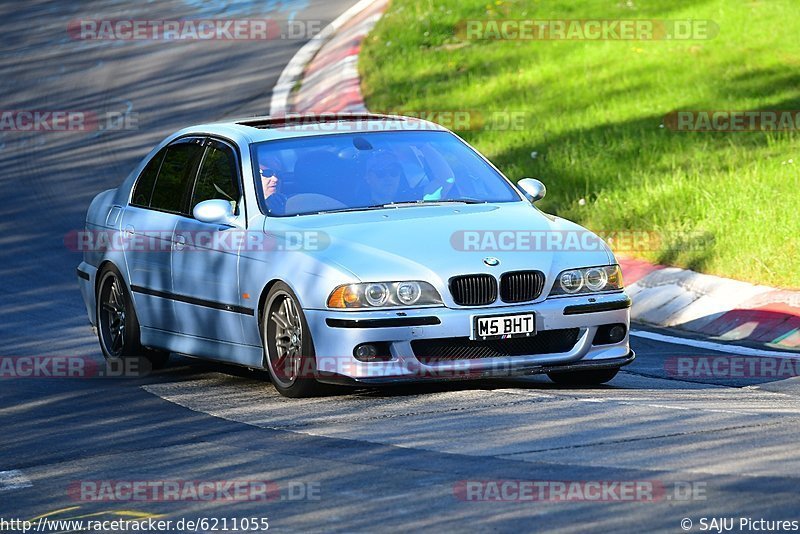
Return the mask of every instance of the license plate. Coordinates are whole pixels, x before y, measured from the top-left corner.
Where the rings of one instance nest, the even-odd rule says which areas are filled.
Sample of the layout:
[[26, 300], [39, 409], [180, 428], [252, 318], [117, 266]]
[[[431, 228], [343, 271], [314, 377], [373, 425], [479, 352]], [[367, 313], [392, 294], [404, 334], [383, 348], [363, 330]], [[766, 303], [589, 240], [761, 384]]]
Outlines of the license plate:
[[523, 337], [535, 335], [535, 318], [533, 313], [525, 314], [485, 316], [474, 317], [471, 339], [501, 339], [517, 337]]

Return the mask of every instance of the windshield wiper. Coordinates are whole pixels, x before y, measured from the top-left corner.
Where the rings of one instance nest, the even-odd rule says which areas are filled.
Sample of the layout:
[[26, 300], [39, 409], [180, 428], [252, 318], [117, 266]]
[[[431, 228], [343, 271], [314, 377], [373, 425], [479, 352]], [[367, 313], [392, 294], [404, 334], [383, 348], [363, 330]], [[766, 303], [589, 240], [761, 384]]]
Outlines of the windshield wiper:
[[359, 207], [341, 208], [314, 212], [314, 214], [340, 213], [345, 212], [367, 211], [388, 208], [399, 208], [448, 203], [480, 204], [489, 202], [488, 201], [470, 198], [462, 198], [460, 199], [447, 199], [431, 201], [420, 200], [399, 202], [394, 202], [376, 205], [365, 206]]
[[396, 202], [385, 204], [381, 207], [390, 208], [409, 207], [425, 205], [434, 205], [446, 203], [455, 203], [474, 204], [487, 203], [488, 201], [470, 198], [462, 198], [460, 199], [425, 200], [408, 201], [404, 202]]
[[317, 214], [339, 213], [346, 212], [365, 211], [372, 210], [381, 209], [385, 207], [384, 205], [372, 205], [370, 206], [357, 207], [343, 208], [339, 208], [327, 210], [316, 211], [310, 213]]
[[471, 198], [460, 198], [458, 199], [445, 199], [429, 201], [422, 202], [426, 204], [451, 203], [477, 204], [487, 203], [490, 201]]

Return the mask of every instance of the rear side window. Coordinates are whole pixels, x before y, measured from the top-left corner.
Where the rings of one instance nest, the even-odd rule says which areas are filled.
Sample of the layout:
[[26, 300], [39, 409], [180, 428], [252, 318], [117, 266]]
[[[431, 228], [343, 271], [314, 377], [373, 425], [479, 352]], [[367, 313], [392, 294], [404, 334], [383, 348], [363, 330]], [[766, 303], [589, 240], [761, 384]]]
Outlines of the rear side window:
[[238, 173], [236, 169], [237, 163], [233, 150], [225, 144], [212, 140], [207, 147], [195, 187], [190, 205], [190, 212], [200, 202], [212, 199], [221, 199], [231, 202], [234, 213], [238, 213], [238, 202], [240, 197]]
[[186, 139], [173, 144], [168, 147], [157, 178], [150, 204], [151, 208], [177, 213], [182, 212], [185, 205], [185, 198], [189, 183], [194, 177], [196, 169], [203, 152], [202, 139]]
[[167, 149], [164, 148], [155, 155], [145, 167], [137, 181], [132, 196], [131, 204], [136, 206], [147, 207], [149, 206], [154, 185], [162, 162]]

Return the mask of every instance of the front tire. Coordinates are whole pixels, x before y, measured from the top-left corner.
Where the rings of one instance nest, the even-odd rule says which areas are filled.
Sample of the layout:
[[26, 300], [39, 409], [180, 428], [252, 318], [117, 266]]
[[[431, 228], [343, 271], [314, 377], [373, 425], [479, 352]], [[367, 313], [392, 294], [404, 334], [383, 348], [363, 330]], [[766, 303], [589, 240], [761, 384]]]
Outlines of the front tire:
[[606, 383], [613, 379], [619, 371], [619, 367], [612, 369], [606, 369], [564, 372], [559, 372], [547, 373], [550, 380], [559, 385], [574, 386], [587, 386], [598, 385]]
[[106, 360], [122, 360], [144, 358], [151, 369], [158, 369], [165, 366], [169, 358], [169, 353], [164, 351], [150, 349], [141, 345], [139, 324], [134, 307], [133, 302], [121, 277], [115, 269], [109, 268], [102, 273], [98, 284], [96, 314], [97, 333], [102, 352]]
[[267, 296], [261, 322], [266, 364], [273, 384], [278, 392], [287, 397], [294, 398], [310, 397], [320, 393], [321, 387], [315, 378], [316, 364], [314, 347], [310, 332], [304, 313], [291, 289], [284, 283], [278, 282], [270, 290]]

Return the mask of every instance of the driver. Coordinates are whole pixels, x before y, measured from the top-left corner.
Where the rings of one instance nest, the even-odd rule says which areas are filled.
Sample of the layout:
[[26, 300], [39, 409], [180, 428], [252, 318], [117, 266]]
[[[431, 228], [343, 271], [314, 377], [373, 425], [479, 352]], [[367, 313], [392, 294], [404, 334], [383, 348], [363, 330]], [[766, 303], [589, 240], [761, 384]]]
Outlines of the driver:
[[278, 192], [280, 177], [283, 174], [284, 168], [279, 158], [273, 155], [267, 154], [263, 154], [259, 159], [259, 170], [263, 195], [267, 207], [270, 213], [281, 214], [285, 211], [286, 196]]
[[282, 168], [281, 162], [275, 156], [266, 156], [259, 159], [259, 167], [263, 194], [265, 199], [266, 199], [276, 193], [279, 181], [278, 174], [281, 172]]

